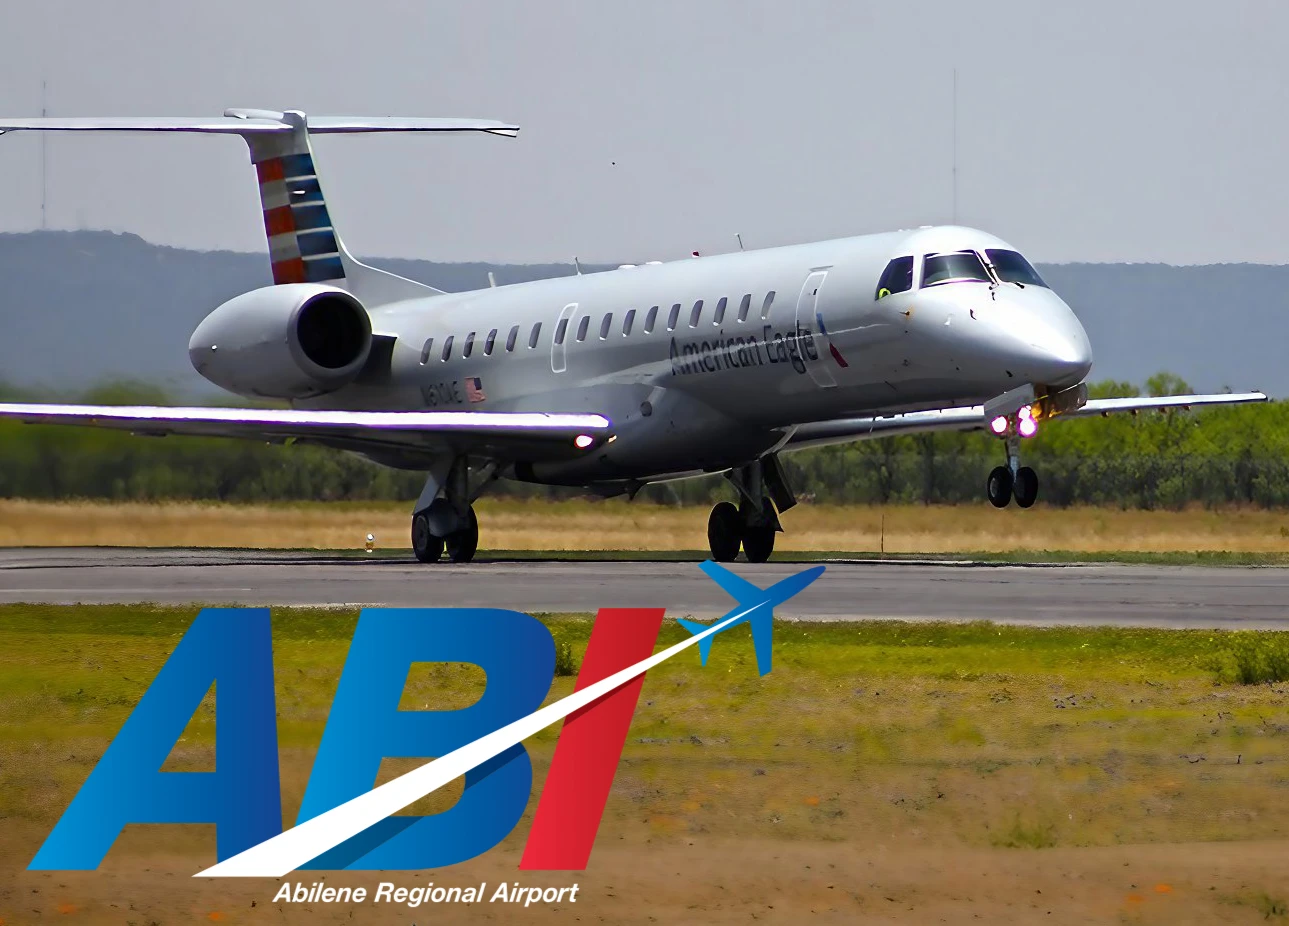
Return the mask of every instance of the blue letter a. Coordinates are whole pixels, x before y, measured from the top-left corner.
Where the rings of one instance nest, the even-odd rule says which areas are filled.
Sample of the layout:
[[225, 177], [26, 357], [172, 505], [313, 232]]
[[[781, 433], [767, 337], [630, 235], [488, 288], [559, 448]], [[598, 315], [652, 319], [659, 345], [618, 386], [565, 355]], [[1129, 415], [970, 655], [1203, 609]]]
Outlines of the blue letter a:
[[[280, 833], [282, 820], [278, 766], [270, 616], [268, 609], [204, 609], [197, 617], [28, 868], [35, 870], [92, 870], [98, 866], [126, 823], [216, 823], [218, 859], [223, 860]], [[164, 772], [159, 771], [211, 685], [217, 681], [216, 772]]]

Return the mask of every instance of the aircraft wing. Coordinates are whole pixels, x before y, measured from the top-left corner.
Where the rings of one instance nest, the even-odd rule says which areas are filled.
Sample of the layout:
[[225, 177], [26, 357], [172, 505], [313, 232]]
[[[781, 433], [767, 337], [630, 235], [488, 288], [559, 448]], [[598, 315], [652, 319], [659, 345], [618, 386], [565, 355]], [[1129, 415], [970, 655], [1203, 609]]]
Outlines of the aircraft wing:
[[386, 455], [411, 462], [422, 452], [427, 462], [448, 452], [474, 454], [508, 460], [556, 460], [577, 457], [612, 438], [611, 421], [596, 414], [553, 414], [483, 411], [362, 411], [193, 407], [112, 406], [0, 403], [0, 418], [31, 423], [82, 425], [120, 429], [151, 436], [180, 435], [231, 437], [278, 443], [298, 440], [377, 456]]
[[[976, 405], [905, 413], [896, 415], [843, 419], [805, 424], [796, 428], [785, 449], [799, 449], [853, 441], [927, 432], [984, 430], [988, 427], [984, 406]], [[1224, 394], [1089, 399], [1082, 407], [1061, 413], [1056, 419], [1085, 417], [1123, 412], [1135, 413], [1152, 410], [1187, 409], [1204, 406], [1243, 404], [1269, 401], [1262, 392]]]

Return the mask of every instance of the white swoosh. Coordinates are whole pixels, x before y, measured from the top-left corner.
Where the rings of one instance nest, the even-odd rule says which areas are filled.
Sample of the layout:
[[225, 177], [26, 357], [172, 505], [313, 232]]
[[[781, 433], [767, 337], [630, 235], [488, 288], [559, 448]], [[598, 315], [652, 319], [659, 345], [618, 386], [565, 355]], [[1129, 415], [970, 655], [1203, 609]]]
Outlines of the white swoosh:
[[283, 877], [308, 862], [561, 719], [683, 651], [770, 603], [765, 600], [729, 616], [702, 632], [511, 723], [399, 777], [354, 798], [194, 875], [194, 877]]

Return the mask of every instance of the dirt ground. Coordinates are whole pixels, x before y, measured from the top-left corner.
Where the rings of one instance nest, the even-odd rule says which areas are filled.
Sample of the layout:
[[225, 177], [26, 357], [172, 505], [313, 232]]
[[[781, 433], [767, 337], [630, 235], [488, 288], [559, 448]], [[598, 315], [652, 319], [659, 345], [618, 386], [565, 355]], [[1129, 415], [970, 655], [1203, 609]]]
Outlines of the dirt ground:
[[[884, 843], [723, 840], [697, 834], [641, 840], [612, 832], [602, 834], [587, 872], [520, 873], [516, 848], [502, 848], [443, 872], [309, 874], [293, 880], [373, 889], [384, 879], [402, 886], [488, 884], [488, 894], [503, 880], [538, 886], [579, 886], [578, 902], [514, 907], [498, 903], [435, 905], [279, 903], [272, 900], [282, 882], [196, 880], [189, 875], [215, 860], [212, 853], [159, 853], [148, 832], [127, 833], [98, 873], [20, 873], [0, 885], [0, 914], [6, 926], [29, 923], [114, 923], [159, 926], [182, 923], [557, 923], [908, 923], [1133, 923], [1190, 924], [1283, 922], [1289, 883], [1289, 842], [1240, 842], [1020, 850], [929, 847], [908, 834], [894, 834]], [[0, 853], [9, 872], [19, 844], [28, 850], [42, 834], [6, 832], [0, 838]]]

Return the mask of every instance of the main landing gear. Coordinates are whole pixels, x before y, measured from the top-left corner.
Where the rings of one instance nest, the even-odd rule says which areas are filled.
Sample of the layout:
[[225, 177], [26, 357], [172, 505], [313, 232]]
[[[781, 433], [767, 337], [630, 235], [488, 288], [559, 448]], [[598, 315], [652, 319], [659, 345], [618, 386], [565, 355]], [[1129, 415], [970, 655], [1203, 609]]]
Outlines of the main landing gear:
[[767, 561], [773, 552], [776, 533], [783, 531], [777, 513], [790, 509], [796, 502], [777, 457], [771, 455], [755, 462], [729, 471], [726, 476], [739, 493], [740, 500], [737, 506], [727, 501], [718, 503], [709, 515], [708, 538], [712, 559], [718, 562], [730, 562], [736, 559], [741, 547], [749, 562], [760, 563]]
[[995, 467], [989, 474], [986, 486], [988, 499], [996, 508], [1005, 508], [1013, 499], [1020, 508], [1029, 508], [1036, 502], [1038, 491], [1038, 479], [1034, 470], [1027, 466], [1019, 466], [1019, 435], [1013, 434], [1006, 438], [1007, 465]]
[[478, 547], [479, 528], [476, 514], [471, 503], [492, 475], [491, 468], [487, 469], [484, 481], [472, 492], [470, 487], [468, 463], [465, 457], [458, 457], [446, 465], [431, 471], [412, 518], [411, 535], [413, 552], [418, 562], [437, 563], [446, 551], [448, 560], [453, 563], [468, 563], [474, 558]]

